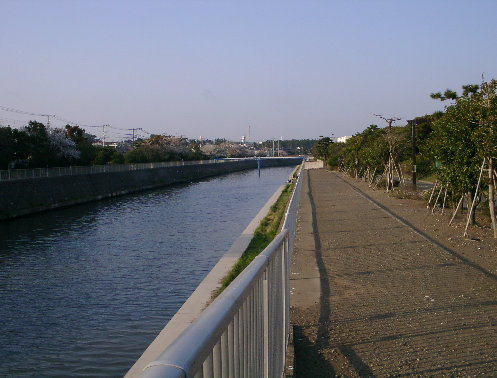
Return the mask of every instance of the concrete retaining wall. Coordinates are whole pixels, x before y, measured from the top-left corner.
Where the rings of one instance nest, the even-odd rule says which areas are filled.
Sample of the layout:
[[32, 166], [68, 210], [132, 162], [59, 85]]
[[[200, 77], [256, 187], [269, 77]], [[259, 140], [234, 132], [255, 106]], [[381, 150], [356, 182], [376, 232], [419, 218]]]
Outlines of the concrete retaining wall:
[[[257, 168], [257, 161], [252, 159], [248, 160], [209, 164], [189, 165], [131, 171], [90, 174], [8, 181], [0, 181], [0, 220], [12, 218], [41, 211], [93, 201], [178, 183], [183, 183], [208, 177], [249, 169]], [[300, 158], [261, 159], [261, 167], [271, 167], [296, 165], [302, 162]]]
[[316, 161], [306, 161], [304, 166], [306, 170], [311, 169], [319, 169], [324, 168], [324, 163], [322, 160], [318, 160]]

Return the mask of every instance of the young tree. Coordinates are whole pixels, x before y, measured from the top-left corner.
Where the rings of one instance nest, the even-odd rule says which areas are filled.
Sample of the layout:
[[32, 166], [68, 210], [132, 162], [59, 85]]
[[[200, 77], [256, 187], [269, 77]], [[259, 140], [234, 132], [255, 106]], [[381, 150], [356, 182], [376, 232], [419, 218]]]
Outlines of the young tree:
[[430, 96], [443, 100], [450, 99], [456, 102], [447, 107], [444, 115], [434, 123], [434, 130], [432, 138], [432, 150], [435, 158], [442, 163], [438, 173], [442, 181], [450, 184], [453, 191], [457, 196], [461, 196], [465, 193], [469, 193], [468, 197], [473, 199], [470, 212], [472, 222], [475, 222], [474, 204], [481, 180], [481, 175], [486, 164], [488, 168], [488, 190], [489, 208], [495, 237], [497, 237], [497, 224], [495, 216], [494, 200], [495, 180], [494, 159], [497, 154], [497, 141], [496, 128], [497, 112], [496, 79], [489, 82], [482, 81], [482, 85], [464, 85], [461, 97], [453, 91], [447, 90], [443, 96], [439, 93]]
[[326, 164], [330, 155], [330, 147], [333, 143], [332, 139], [328, 137], [323, 137], [317, 141], [311, 149], [311, 154], [312, 152], [313, 156], [322, 160], [323, 160]]
[[485, 159], [488, 163], [488, 198], [490, 215], [493, 227], [494, 237], [497, 238], [497, 222], [494, 205], [495, 195], [495, 181], [496, 177], [494, 165], [494, 160], [497, 155], [497, 81], [494, 79], [489, 82], [485, 82], [482, 77], [482, 82], [479, 94], [476, 98], [478, 102], [478, 111], [477, 115], [478, 121], [478, 129], [476, 137], [479, 148], [479, 155]]
[[385, 167], [386, 175], [386, 181], [387, 191], [393, 189], [393, 180], [394, 170], [397, 169], [401, 180], [403, 179], [399, 166], [399, 162], [402, 142], [405, 140], [399, 133], [392, 133], [392, 123], [402, 119], [397, 117], [393, 117], [387, 118], [381, 115], [375, 114], [378, 117], [386, 121], [388, 125], [387, 132], [385, 138], [389, 147], [389, 156], [388, 161]]

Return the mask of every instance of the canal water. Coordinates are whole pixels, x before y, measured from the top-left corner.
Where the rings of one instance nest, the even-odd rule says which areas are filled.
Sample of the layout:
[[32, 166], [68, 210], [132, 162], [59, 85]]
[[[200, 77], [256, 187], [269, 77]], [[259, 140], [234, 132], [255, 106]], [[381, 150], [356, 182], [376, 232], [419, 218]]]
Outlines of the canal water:
[[263, 169], [259, 179], [257, 170], [246, 171], [192, 183], [54, 211], [0, 223], [0, 376], [83, 376], [114, 377], [123, 376], [219, 259], [223, 255], [278, 187], [286, 182], [293, 167]]

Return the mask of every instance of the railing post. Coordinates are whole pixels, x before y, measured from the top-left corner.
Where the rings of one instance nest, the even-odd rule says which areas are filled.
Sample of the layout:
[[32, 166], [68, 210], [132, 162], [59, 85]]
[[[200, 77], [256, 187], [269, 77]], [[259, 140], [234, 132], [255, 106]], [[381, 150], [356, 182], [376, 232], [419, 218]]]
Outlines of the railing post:
[[233, 358], [234, 362], [233, 371], [233, 376], [235, 377], [239, 377], [240, 375], [240, 349], [239, 344], [240, 346], [239, 331], [239, 311], [235, 314], [233, 322]]
[[234, 377], [235, 375], [235, 353], [234, 332], [234, 324], [235, 320], [233, 318], [233, 320], [228, 327], [228, 333], [227, 331], [228, 337], [227, 341], [228, 345], [228, 360], [229, 362], [228, 377]]
[[269, 298], [268, 271], [269, 267], [267, 266], [264, 273], [263, 284], [263, 312], [264, 316], [263, 323], [263, 340], [264, 356], [263, 377], [268, 378], [269, 376]]
[[281, 268], [282, 308], [282, 320], [281, 324], [282, 328], [282, 350], [283, 354], [281, 364], [281, 365], [284, 370], [287, 342], [287, 337], [289, 325], [289, 318], [288, 320], [289, 313], [288, 309], [289, 305], [288, 275], [288, 264], [287, 260], [288, 252], [288, 232], [283, 241], [281, 248]]
[[264, 280], [261, 276], [258, 281], [258, 331], [259, 329], [258, 336], [258, 351], [259, 351], [258, 355], [259, 363], [258, 372], [258, 376], [263, 376], [264, 372], [264, 352], [265, 354], [264, 345], [264, 291], [263, 293]]
[[243, 356], [243, 377], [249, 377], [249, 369], [248, 371], [249, 363], [249, 334], [248, 325], [249, 321], [248, 308], [248, 296], [244, 302], [242, 306], [243, 310], [243, 347], [244, 351]]
[[221, 345], [221, 341], [218, 341], [215, 345], [213, 349], [212, 355], [213, 363], [213, 376], [216, 377], [221, 377], [222, 373], [222, 356]]
[[251, 377], [255, 376], [254, 361], [254, 331], [253, 322], [254, 318], [253, 313], [253, 300], [254, 296], [252, 292], [247, 299], [248, 303], [247, 309], [248, 313], [247, 330], [248, 328], [248, 348], [247, 352], [248, 356], [248, 376]]
[[244, 376], [244, 357], [245, 353], [244, 346], [244, 331], [243, 333], [244, 327], [244, 314], [243, 303], [240, 308], [239, 317], [239, 327], [238, 331], [239, 335], [239, 376], [242, 377]]
[[213, 369], [213, 352], [211, 352], [208, 357], [203, 364], [203, 368], [202, 366], [203, 372], [203, 377], [206, 378], [214, 378]]
[[230, 360], [229, 354], [229, 350], [228, 331], [231, 325], [231, 323], [229, 327], [228, 325], [228, 329], [223, 332], [220, 343], [221, 343], [221, 377], [224, 378], [228, 378], [229, 376]]

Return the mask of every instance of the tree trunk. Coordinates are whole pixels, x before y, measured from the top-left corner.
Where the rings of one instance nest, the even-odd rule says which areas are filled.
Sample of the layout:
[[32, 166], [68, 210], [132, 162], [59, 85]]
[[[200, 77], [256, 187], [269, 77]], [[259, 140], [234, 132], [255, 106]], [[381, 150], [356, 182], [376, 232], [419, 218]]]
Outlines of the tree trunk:
[[495, 212], [494, 201], [494, 182], [493, 163], [493, 159], [489, 158], [488, 164], [489, 172], [489, 207], [492, 224], [494, 236], [494, 238], [497, 238], [497, 225]]

